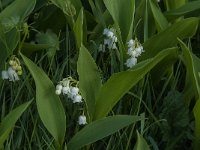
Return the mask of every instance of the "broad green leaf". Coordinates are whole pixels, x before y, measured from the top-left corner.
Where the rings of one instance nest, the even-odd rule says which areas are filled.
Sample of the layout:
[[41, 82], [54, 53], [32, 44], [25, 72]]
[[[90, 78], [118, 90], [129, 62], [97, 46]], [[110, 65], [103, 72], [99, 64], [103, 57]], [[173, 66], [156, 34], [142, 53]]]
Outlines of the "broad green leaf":
[[[199, 99], [200, 95], [200, 90], [199, 86], [200, 84], [200, 80], [198, 74], [198, 73], [200, 70], [199, 66], [200, 60], [195, 60], [200, 58], [196, 58], [196, 56], [192, 54], [192, 53], [187, 47], [180, 39], [179, 42], [179, 43], [183, 52], [183, 61], [186, 67], [186, 83], [184, 91], [189, 91], [187, 90], [191, 91], [189, 92], [191, 96], [188, 97], [195, 97], [196, 100]], [[190, 100], [189, 98], [187, 102], [190, 102]]]
[[8, 56], [12, 54], [13, 50], [16, 48], [19, 41], [20, 35], [19, 37], [19, 32], [14, 28], [8, 32], [6, 33], [4, 33], [4, 29], [3, 26], [0, 25], [0, 53], [1, 51], [0, 58], [0, 70], [4, 68], [3, 67], [5, 64], [5, 62]]
[[93, 16], [94, 14], [94, 19], [100, 24], [105, 27], [106, 26], [105, 21], [103, 15], [103, 11], [105, 10], [102, 9], [104, 5], [103, 1], [95, 0], [95, 2], [92, 0], [90, 0], [88, 1], [92, 10]]
[[147, 143], [143, 137], [142, 134], [141, 136], [137, 130], [137, 140], [136, 144], [134, 148], [134, 150], [150, 150], [150, 149]]
[[200, 111], [199, 112], [200, 108], [200, 79], [199, 75], [200, 69], [199, 63], [200, 65], [200, 59], [193, 54], [181, 40], [179, 40], [179, 43], [183, 52], [183, 61], [186, 67], [186, 82], [184, 90], [185, 98], [187, 101], [189, 103], [193, 97], [197, 101], [193, 110], [195, 118], [195, 134], [196, 138], [194, 142], [195, 142], [195, 148], [198, 149], [200, 148]]
[[82, 43], [83, 43], [83, 21], [84, 17], [83, 12], [83, 8], [82, 8], [79, 13], [78, 17], [75, 23], [73, 28], [75, 35], [78, 48], [80, 48]]
[[27, 56], [28, 55], [30, 55], [34, 52], [42, 50], [47, 50], [52, 48], [56, 48], [51, 46], [53, 45], [47, 44], [37, 44], [27, 43], [23, 43], [21, 52]]
[[151, 8], [152, 12], [156, 23], [158, 27], [158, 31], [166, 29], [168, 26], [168, 21], [167, 20], [161, 11], [152, 1], [152, 0], [149, 1]]
[[175, 9], [180, 7], [186, 3], [186, 1], [189, 1], [187, 0], [164, 0], [165, 5], [167, 9], [168, 10]]
[[194, 149], [196, 150], [199, 150], [200, 148], [200, 99], [198, 99], [193, 110], [195, 119], [195, 138], [194, 143], [195, 141], [194, 145]]
[[134, 23], [134, 29], [136, 33], [138, 39], [140, 39], [140, 41], [145, 41], [150, 37], [151, 37], [155, 34], [156, 28], [156, 27], [153, 14], [151, 8], [149, 4], [149, 0], [143, 0], [139, 1], [135, 1], [138, 3], [136, 9]]
[[104, 117], [110, 112], [115, 105], [120, 99], [124, 95], [139, 81], [153, 68], [160, 62], [165, 60], [167, 58], [171, 59], [172, 58], [176, 59], [177, 55], [177, 48], [174, 48], [170, 49], [164, 50], [158, 54], [152, 59], [149, 60], [144, 63], [142, 62], [135, 66], [135, 69], [129, 70], [112, 75], [108, 81], [103, 85], [97, 97], [95, 109], [94, 120], [97, 119]]
[[22, 114], [27, 108], [31, 103], [33, 101], [28, 101], [30, 102], [27, 102], [21, 105], [10, 112], [9, 113], [2, 121], [0, 124], [0, 148], [2, 148], [3, 144], [7, 138], [8, 138], [9, 134], [13, 128], [14, 128], [15, 124], [19, 118]]
[[44, 125], [51, 134], [60, 145], [61, 146], [62, 146], [64, 139], [66, 128], [66, 118], [63, 106], [59, 98], [55, 93], [55, 88], [52, 82], [51, 81], [41, 68], [37, 67], [32, 61], [23, 55], [21, 54], [22, 57], [25, 63], [33, 77], [36, 85], [36, 102], [39, 115]]
[[95, 101], [99, 92], [99, 90], [101, 87], [101, 83], [100, 74], [97, 66], [92, 57], [86, 48], [82, 45], [80, 49], [79, 57], [77, 65], [78, 72], [79, 76], [80, 86], [81, 93], [85, 100], [88, 108], [87, 108], [90, 116], [91, 118], [94, 112], [95, 106]]
[[8, 30], [14, 27], [19, 23], [23, 23], [23, 22], [28, 15], [32, 12], [35, 6], [36, 2], [36, 0], [16, 0], [7, 7], [0, 13], [0, 21], [4, 26], [8, 28]]
[[76, 11], [80, 10], [82, 6], [81, 1], [82, 0], [49, 0], [52, 1], [53, 5], [54, 3], [55, 5], [63, 10], [66, 9], [67, 5], [66, 7], [66, 2], [69, 2], [73, 4], [76, 10]]
[[177, 43], [177, 37], [181, 39], [186, 39], [184, 38], [192, 37], [196, 32], [198, 25], [199, 20], [198, 18], [194, 18], [190, 17], [192, 18], [184, 19], [172, 25], [163, 31], [154, 36], [148, 40], [143, 44], [145, 52], [142, 55], [139, 59], [140, 60], [145, 60], [154, 56], [159, 52], [164, 49], [175, 46]]
[[130, 30], [131, 30], [134, 18], [135, 6], [135, 0], [104, 0], [105, 5], [112, 17], [115, 23], [119, 26], [122, 36], [123, 41], [126, 42], [127, 39], [129, 35]]
[[76, 20], [78, 15], [77, 11], [78, 13], [80, 9], [81, 10], [82, 7], [81, 0], [50, 0], [53, 4], [60, 8], [66, 16], [66, 18], [70, 26], [73, 27], [74, 21], [75, 20]]
[[0, 68], [1, 70], [7, 58], [12, 52], [16, 47], [19, 41], [19, 31], [15, 28], [19, 23], [23, 23], [24, 19], [31, 13], [35, 5], [36, 1], [37, 0], [16, 0], [13, 2], [3, 10], [0, 14], [0, 37], [0, 47], [1, 51], [0, 60]]
[[190, 2], [189, 2], [182, 6], [176, 9], [175, 9], [165, 12], [166, 17], [169, 18], [177, 18], [177, 17], [185, 15], [196, 10], [200, 9], [200, 1], [198, 0]]
[[118, 115], [116, 116], [112, 116], [95, 121], [87, 125], [81, 130], [71, 139], [67, 145], [68, 149], [71, 150], [75, 150], [79, 149], [84, 146], [92, 143], [105, 137], [110, 135], [123, 128], [127, 126], [140, 120], [141, 118], [137, 116], [130, 116], [122, 115]]
[[59, 38], [57, 35], [50, 30], [47, 30], [46, 33], [38, 33], [36, 36], [36, 41], [40, 44], [45, 44], [51, 46], [51, 47], [47, 49], [47, 53], [49, 58], [53, 58], [56, 53], [56, 51], [60, 49], [59, 46], [60, 43]]

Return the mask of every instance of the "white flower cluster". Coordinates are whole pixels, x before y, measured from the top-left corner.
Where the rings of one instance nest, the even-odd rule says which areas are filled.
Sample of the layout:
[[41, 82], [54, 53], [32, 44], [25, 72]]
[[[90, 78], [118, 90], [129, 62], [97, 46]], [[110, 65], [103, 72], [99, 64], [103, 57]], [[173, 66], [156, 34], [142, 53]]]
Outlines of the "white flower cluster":
[[14, 81], [12, 82], [20, 80], [19, 79], [19, 75], [22, 75], [22, 68], [19, 61], [16, 57], [13, 56], [9, 62], [9, 66], [10, 65], [7, 70], [3, 70], [1, 73], [2, 79], [4, 80], [9, 79], [9, 81]]
[[[82, 101], [82, 97], [79, 93], [79, 88], [76, 86], [72, 86], [72, 84], [76, 84], [77, 86], [78, 81], [75, 80], [71, 77], [67, 77], [69, 78], [65, 78], [56, 85], [56, 89], [55, 93], [58, 95], [60, 95], [62, 93], [63, 95], [67, 95], [72, 101], [74, 103], [81, 103]], [[83, 125], [87, 124], [86, 117], [85, 115], [80, 115], [78, 119], [78, 123], [79, 125]]]
[[100, 44], [99, 49], [99, 51], [105, 52], [105, 48], [107, 47], [109, 49], [117, 49], [117, 45], [116, 44], [118, 40], [114, 33], [115, 32], [113, 28], [110, 29], [106, 28], [105, 28], [103, 32], [103, 36], [104, 35], [107, 37], [104, 39], [104, 43], [102, 44]]
[[127, 54], [131, 57], [128, 59], [127, 60], [125, 64], [127, 67], [131, 68], [135, 65], [137, 64], [137, 57], [141, 55], [142, 52], [144, 52], [143, 47], [136, 38], [136, 40], [131, 39], [127, 44], [128, 44], [128, 50]]
[[81, 103], [82, 101], [82, 97], [79, 93], [79, 88], [77, 87], [73, 87], [75, 86], [70, 85], [70, 81], [72, 81], [68, 78], [66, 78], [64, 79], [58, 83], [57, 87], [56, 85], [56, 89], [55, 93], [58, 95], [60, 95], [62, 93], [63, 95], [67, 95], [71, 100], [72, 98], [73, 103]]

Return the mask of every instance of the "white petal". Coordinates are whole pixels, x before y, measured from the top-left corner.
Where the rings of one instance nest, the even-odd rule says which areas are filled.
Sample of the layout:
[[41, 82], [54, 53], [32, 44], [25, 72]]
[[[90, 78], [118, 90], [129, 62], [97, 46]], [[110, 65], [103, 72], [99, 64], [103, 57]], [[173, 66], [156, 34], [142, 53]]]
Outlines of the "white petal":
[[142, 51], [141, 47], [138, 47], [134, 50], [137, 52], [137, 56], [140, 56], [142, 52]]
[[56, 90], [62, 90], [62, 88], [63, 88], [61, 84], [59, 84], [56, 86]]
[[87, 124], [86, 120], [86, 116], [82, 115], [80, 117], [79, 115], [78, 121], [79, 125], [83, 125]]
[[126, 67], [132, 68], [137, 62], [137, 58], [132, 57], [132, 58], [127, 59], [126, 63], [124, 63], [128, 66]]
[[117, 49], [116, 43], [113, 43], [112, 48], [113, 49]]
[[107, 34], [108, 37], [112, 38], [114, 35], [115, 34], [111, 31], [110, 30]]
[[4, 70], [2, 72], [2, 77], [3, 81], [4, 79], [8, 79], [9, 78], [8, 71]]
[[62, 90], [63, 95], [65, 95], [69, 93], [70, 91], [69, 87], [63, 87]]
[[74, 95], [73, 103], [81, 103], [82, 101], [82, 96], [80, 95], [76, 95], [75, 97]]
[[128, 47], [134, 47], [135, 45], [135, 40], [131, 39], [131, 41], [130, 39], [128, 43], [127, 41]]
[[73, 96], [78, 94], [79, 90], [79, 88], [75, 87], [70, 87], [70, 92]]
[[61, 90], [56, 90], [55, 93], [56, 95], [60, 95], [61, 94]]
[[103, 32], [103, 35], [107, 35], [110, 30], [107, 28], [105, 28]]
[[11, 67], [9, 67], [8, 70], [9, 81], [14, 81], [12, 82], [17, 81], [19, 80], [19, 78], [15, 70]]

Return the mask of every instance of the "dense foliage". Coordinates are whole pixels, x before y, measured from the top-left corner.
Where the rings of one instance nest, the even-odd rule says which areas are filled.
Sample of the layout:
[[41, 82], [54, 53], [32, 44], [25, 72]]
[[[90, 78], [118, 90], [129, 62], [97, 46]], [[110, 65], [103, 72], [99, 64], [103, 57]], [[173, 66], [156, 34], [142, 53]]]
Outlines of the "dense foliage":
[[0, 149], [57, 149], [74, 150], [78, 149], [111, 150], [133, 149], [137, 150], [162, 149], [169, 150], [173, 149], [180, 150], [200, 149], [200, 65], [199, 51], [200, 45], [199, 28], [200, 0], [79, 0], [0, 0], [0, 69], [1, 73], [0, 86], [0, 110], [1, 114], [0, 127]]

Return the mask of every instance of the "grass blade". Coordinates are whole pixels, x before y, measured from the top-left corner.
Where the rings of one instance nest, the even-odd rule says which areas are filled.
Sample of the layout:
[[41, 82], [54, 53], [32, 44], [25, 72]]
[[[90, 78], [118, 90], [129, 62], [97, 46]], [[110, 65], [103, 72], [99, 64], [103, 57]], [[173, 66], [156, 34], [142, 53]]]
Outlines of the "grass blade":
[[28, 101], [30, 102], [27, 102], [21, 105], [10, 112], [2, 121], [0, 125], [0, 148], [4, 147], [3, 146], [3, 144], [7, 138], [8, 138], [9, 134], [13, 128], [14, 128], [15, 124], [19, 118], [22, 114], [27, 108], [31, 103], [33, 101]]

